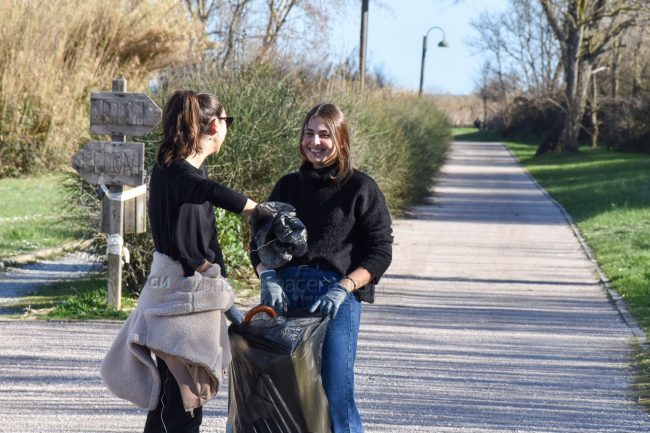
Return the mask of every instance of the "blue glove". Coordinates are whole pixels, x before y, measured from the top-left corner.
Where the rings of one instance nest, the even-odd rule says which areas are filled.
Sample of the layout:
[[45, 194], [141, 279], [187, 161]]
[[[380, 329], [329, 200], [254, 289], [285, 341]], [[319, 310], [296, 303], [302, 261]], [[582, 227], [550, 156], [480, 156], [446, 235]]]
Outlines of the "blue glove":
[[260, 273], [261, 289], [261, 303], [265, 305], [270, 306], [275, 310], [278, 315], [283, 315], [286, 308], [286, 300], [282, 286], [282, 285], [274, 270], [267, 270]]
[[328, 292], [319, 298], [311, 307], [309, 311], [313, 314], [320, 306], [320, 311], [323, 318], [329, 314], [331, 319], [334, 319], [340, 306], [346, 299], [349, 293], [340, 283], [336, 283], [329, 288]]
[[244, 317], [240, 310], [234, 305], [224, 313], [228, 320], [237, 327], [241, 328], [243, 325]]

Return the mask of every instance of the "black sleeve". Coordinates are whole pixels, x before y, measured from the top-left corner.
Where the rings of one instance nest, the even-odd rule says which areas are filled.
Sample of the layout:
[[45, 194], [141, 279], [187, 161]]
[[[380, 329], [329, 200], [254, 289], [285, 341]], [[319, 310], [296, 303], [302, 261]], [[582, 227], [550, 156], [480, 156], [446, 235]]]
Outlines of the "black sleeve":
[[183, 202], [193, 204], [201, 204], [208, 201], [215, 206], [237, 214], [242, 212], [247, 202], [248, 198], [244, 195], [225, 186], [216, 181], [201, 177], [200, 174], [187, 172], [187, 174], [181, 178], [181, 185]]
[[[250, 250], [249, 255], [250, 260], [254, 270], [257, 273], [256, 267], [262, 262], [257, 251], [257, 245], [254, 238], [254, 233], [251, 233], [249, 245]], [[270, 194], [266, 202], [275, 201], [280, 201], [281, 193], [281, 188], [282, 179], [280, 179], [275, 185]]]
[[370, 272], [373, 277], [372, 283], [377, 284], [389, 266], [392, 260], [392, 247], [393, 239], [390, 214], [383, 194], [375, 183], [372, 181], [368, 186], [368, 190], [365, 199], [361, 205], [360, 214], [358, 218], [359, 237], [365, 248], [365, 253], [359, 264]]

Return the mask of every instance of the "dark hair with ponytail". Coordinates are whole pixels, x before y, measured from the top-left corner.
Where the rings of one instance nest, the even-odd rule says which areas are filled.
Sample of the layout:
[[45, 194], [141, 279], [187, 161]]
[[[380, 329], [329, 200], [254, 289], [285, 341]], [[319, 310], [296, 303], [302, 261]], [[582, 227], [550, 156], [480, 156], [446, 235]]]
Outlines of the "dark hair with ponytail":
[[165, 105], [162, 116], [163, 137], [159, 145], [156, 161], [159, 166], [164, 167], [179, 159], [184, 159], [193, 154], [201, 152], [200, 137], [207, 129], [212, 119], [223, 114], [224, 108], [220, 101], [214, 95], [207, 93], [199, 93], [189, 90], [179, 90], [174, 92]]

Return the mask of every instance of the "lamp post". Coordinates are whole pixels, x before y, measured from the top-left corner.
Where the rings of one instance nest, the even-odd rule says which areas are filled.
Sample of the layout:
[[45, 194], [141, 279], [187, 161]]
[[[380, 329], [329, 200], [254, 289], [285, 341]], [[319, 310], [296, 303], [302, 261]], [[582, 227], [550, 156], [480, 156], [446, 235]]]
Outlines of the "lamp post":
[[436, 29], [442, 31], [442, 40], [438, 43], [438, 47], [449, 47], [449, 45], [446, 41], [444, 30], [440, 27], [436, 26], [432, 26], [434, 27], [429, 28], [423, 38], [422, 56], [421, 65], [421, 69], [419, 89], [419, 96], [422, 96], [423, 87], [424, 73], [426, 52], [427, 48], [427, 41], [428, 35], [430, 31]]
[[369, 0], [362, 0], [361, 26], [360, 39], [360, 47], [359, 51], [360, 57], [359, 62], [360, 90], [363, 91], [364, 87], [366, 71], [366, 60], [367, 40], [368, 18]]

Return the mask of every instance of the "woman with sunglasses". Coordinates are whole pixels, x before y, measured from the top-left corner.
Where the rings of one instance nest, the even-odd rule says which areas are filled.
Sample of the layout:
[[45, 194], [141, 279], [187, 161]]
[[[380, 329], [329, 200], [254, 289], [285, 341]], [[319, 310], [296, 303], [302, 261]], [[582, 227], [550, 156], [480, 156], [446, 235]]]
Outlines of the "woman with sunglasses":
[[[234, 117], [227, 116], [225, 108], [215, 95], [182, 90], [174, 93], [166, 103], [162, 117], [163, 135], [150, 181], [149, 215], [155, 250], [180, 264], [185, 278], [200, 273], [209, 273], [216, 270], [225, 278], [227, 274], [221, 248], [218, 241], [214, 207], [219, 207], [234, 213], [250, 216], [256, 204], [245, 196], [209, 178], [204, 161], [207, 157], [220, 151]], [[160, 356], [157, 363], [162, 383], [158, 406], [148, 414], [144, 432], [198, 432], [202, 419], [202, 405], [189, 411], [184, 406], [177, 378]], [[241, 323], [242, 318], [236, 307], [232, 307], [226, 314], [231, 321]], [[225, 347], [224, 366], [229, 360], [229, 349]], [[227, 335], [221, 335], [222, 344], [228, 346]]]
[[361, 311], [361, 301], [374, 302], [374, 288], [390, 264], [392, 256], [392, 237], [391, 220], [383, 194], [372, 178], [353, 167], [350, 150], [350, 141], [347, 123], [341, 110], [335, 104], [323, 103], [312, 108], [305, 116], [300, 134], [299, 151], [303, 161], [298, 171], [287, 175], [277, 182], [268, 200], [284, 202], [295, 206], [297, 216], [307, 228], [308, 250], [306, 256], [295, 258], [278, 270], [267, 270], [261, 262], [254, 242], [251, 243], [251, 261], [260, 277], [262, 302], [282, 312], [287, 306], [289, 315], [310, 311], [330, 317], [322, 353], [321, 379], [328, 399], [333, 433], [363, 433], [363, 427], [354, 396], [354, 366]]
[[231, 358], [224, 314], [239, 326], [243, 319], [234, 304], [234, 294], [227, 281], [223, 255], [218, 240], [214, 208], [219, 207], [234, 213], [250, 216], [256, 204], [245, 196], [209, 178], [204, 161], [208, 156], [219, 152], [233, 118], [228, 116], [222, 103], [212, 94], [184, 90], [173, 93], [164, 107], [162, 119], [163, 132], [149, 186], [148, 214], [155, 248], [150, 275], [138, 299], [138, 304], [125, 323], [102, 363], [100, 371], [105, 384], [114, 394], [149, 410], [144, 429], [145, 433], [198, 433], [202, 420], [202, 405], [216, 395], [225, 369]]

